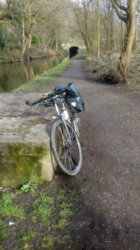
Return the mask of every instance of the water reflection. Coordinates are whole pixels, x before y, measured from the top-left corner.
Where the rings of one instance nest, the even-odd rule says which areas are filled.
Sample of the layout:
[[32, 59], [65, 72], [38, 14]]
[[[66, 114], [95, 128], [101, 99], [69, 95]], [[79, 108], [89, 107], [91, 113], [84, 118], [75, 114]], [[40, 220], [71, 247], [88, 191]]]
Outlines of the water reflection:
[[0, 92], [9, 92], [18, 87], [24, 83], [29, 81], [33, 79], [35, 76], [47, 71], [47, 70], [61, 62], [63, 59], [63, 57], [50, 57], [52, 58], [42, 59], [37, 59], [30, 62], [14, 63], [4, 64], [0, 64]]

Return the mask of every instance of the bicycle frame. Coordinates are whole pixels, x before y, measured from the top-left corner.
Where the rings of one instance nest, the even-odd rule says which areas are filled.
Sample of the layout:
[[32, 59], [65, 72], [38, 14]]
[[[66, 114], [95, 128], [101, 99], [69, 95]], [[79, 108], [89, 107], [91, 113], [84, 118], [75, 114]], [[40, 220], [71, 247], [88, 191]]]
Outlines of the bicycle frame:
[[[57, 97], [55, 97], [53, 101], [54, 101], [54, 106], [56, 110], [57, 114], [57, 116], [53, 117], [53, 119], [57, 119], [59, 117], [62, 121], [66, 128], [67, 133], [68, 133], [69, 139], [71, 142], [71, 136], [69, 130], [67, 126], [67, 122], [68, 122], [72, 125], [69, 114], [67, 110], [66, 106], [64, 102], [64, 99], [62, 98], [61, 97], [59, 102], [57, 99]], [[60, 106], [61, 104], [61, 108]], [[69, 111], [70, 113], [70, 110]]]
[[[78, 136], [79, 138], [79, 131], [77, 123], [79, 123], [80, 119], [78, 118], [76, 118], [75, 114], [71, 112], [70, 108], [67, 106], [66, 106], [64, 98], [59, 96], [60, 100], [59, 101], [57, 95], [54, 99], [53, 97], [54, 106], [56, 110], [57, 114], [57, 116], [53, 117], [53, 119], [57, 119], [59, 117], [62, 121], [66, 128], [68, 135], [71, 141], [71, 138], [69, 130], [67, 126], [67, 122], [71, 125]], [[71, 115], [72, 119], [70, 117]]]

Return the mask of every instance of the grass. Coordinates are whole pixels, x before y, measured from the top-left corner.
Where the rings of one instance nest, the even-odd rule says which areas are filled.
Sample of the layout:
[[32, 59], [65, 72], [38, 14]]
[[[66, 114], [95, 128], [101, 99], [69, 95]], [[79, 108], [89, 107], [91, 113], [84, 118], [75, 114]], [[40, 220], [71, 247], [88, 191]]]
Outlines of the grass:
[[32, 217], [32, 222], [35, 221], [36, 223], [37, 217], [41, 223], [48, 225], [50, 225], [51, 221], [50, 223], [50, 218], [52, 214], [54, 206], [54, 199], [51, 197], [47, 196], [44, 194], [40, 194], [40, 196], [35, 200], [34, 205], [34, 210], [33, 214], [34, 214]]
[[52, 211], [53, 211], [52, 207], [48, 206], [44, 204], [40, 204], [36, 206], [34, 210], [34, 214], [37, 215], [38, 218], [41, 223], [46, 225], [50, 225], [50, 216], [52, 215]]
[[33, 231], [28, 231], [26, 235], [22, 236], [22, 241], [28, 242], [27, 241], [31, 240], [31, 239], [36, 237], [37, 233]]
[[19, 193], [22, 192], [30, 192], [34, 194], [37, 189], [37, 186], [30, 183], [26, 183], [25, 185], [24, 183], [18, 191]]
[[65, 209], [66, 208], [72, 207], [70, 206], [72, 205], [65, 202], [62, 202], [60, 205], [60, 207]]
[[63, 229], [68, 225], [68, 221], [64, 218], [62, 218], [62, 220], [61, 218], [55, 226], [54, 224], [54, 228]]
[[53, 236], [45, 236], [43, 239], [42, 247], [44, 248], [51, 249], [53, 248], [55, 240]]
[[63, 209], [60, 211], [60, 216], [64, 216], [65, 217], [73, 215], [72, 214], [71, 210], [67, 208]]
[[38, 201], [50, 204], [53, 204], [54, 200], [52, 197], [47, 196], [43, 194], [41, 194], [38, 199]]
[[26, 250], [24, 249], [30, 250], [31, 249], [32, 250], [33, 248], [33, 247], [30, 243], [30, 241], [34, 239], [36, 237], [37, 233], [33, 231], [28, 231], [26, 234], [21, 237], [21, 239], [23, 243], [22, 249]]
[[0, 222], [0, 239], [4, 239], [8, 238], [9, 234], [5, 229], [5, 225], [1, 220]]
[[31, 81], [26, 83], [15, 89], [11, 92], [17, 93], [24, 92], [24, 93], [35, 92], [45, 92], [47, 87], [51, 85], [55, 80], [55, 78], [59, 75], [70, 65], [71, 61], [70, 59], [66, 59], [61, 63], [57, 65], [58, 66], [52, 68], [46, 72], [40, 75], [35, 77], [34, 80]]
[[70, 204], [63, 202], [64, 203], [60, 204], [60, 208], [61, 208], [60, 212], [60, 216], [65, 217], [73, 215], [72, 214], [72, 212], [69, 207], [72, 206]]
[[20, 207], [19, 206], [12, 203], [12, 199], [10, 194], [5, 193], [3, 194], [2, 195], [2, 196], [0, 200], [0, 215], [3, 217], [15, 217], [21, 220], [25, 219], [24, 218], [24, 214]]
[[[33, 185], [29, 183], [25, 183], [21, 188], [15, 189], [11, 192], [6, 191], [2, 193], [0, 201], [1, 201], [0, 213], [1, 217], [0, 228], [0, 234], [2, 246], [9, 244], [9, 239], [11, 239], [11, 245], [12, 243], [13, 232], [16, 233], [16, 240], [14, 237], [14, 246], [24, 250], [26, 249], [31, 250], [37, 245], [38, 249], [55, 249], [56, 246], [62, 245], [62, 249], [71, 239], [67, 234], [71, 223], [70, 217], [74, 215], [72, 208], [73, 207], [71, 203], [67, 202], [68, 197], [66, 196], [68, 195], [65, 190], [60, 190], [56, 191], [57, 195], [50, 193], [50, 189], [46, 191], [46, 188], [42, 190], [39, 186]], [[17, 202], [23, 204], [24, 214]], [[9, 221], [15, 221], [14, 225], [9, 225]], [[25, 201], [27, 195], [29, 203]]]

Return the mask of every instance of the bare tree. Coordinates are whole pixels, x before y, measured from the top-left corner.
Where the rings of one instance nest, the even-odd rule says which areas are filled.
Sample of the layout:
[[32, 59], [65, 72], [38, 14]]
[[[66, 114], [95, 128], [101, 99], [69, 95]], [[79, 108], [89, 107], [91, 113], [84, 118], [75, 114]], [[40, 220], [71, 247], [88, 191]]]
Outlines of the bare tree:
[[137, 0], [136, 7], [136, 27], [135, 42], [135, 48], [137, 47], [137, 43], [139, 42], [140, 35], [139, 37], [140, 31], [140, 0]]
[[111, 0], [113, 7], [114, 8], [117, 15], [126, 25], [126, 32], [124, 42], [124, 44], [120, 58], [119, 66], [119, 70], [123, 76], [126, 72], [130, 64], [130, 61], [132, 49], [133, 43], [135, 36], [135, 29], [136, 23], [135, 16], [136, 0], [127, 0], [127, 1], [126, 5], [122, 5], [120, 1], [115, 0]]
[[21, 48], [21, 53], [20, 60], [22, 61], [25, 53], [31, 47], [32, 39], [33, 35], [40, 38], [41, 44], [40, 48], [42, 48], [44, 52], [45, 51], [47, 50], [47, 47], [52, 48], [55, 50], [57, 50], [59, 46], [60, 36], [60, 31], [63, 26], [63, 11], [64, 13], [63, 2], [65, 0], [39, 0], [41, 1], [35, 0], [7, 0], [7, 8], [12, 18], [13, 24], [15, 26], [20, 30], [20, 34], [18, 38], [20, 40]]
[[97, 0], [97, 56], [99, 59], [100, 55], [100, 4], [99, 0]]
[[77, 25], [78, 25], [80, 33], [86, 47], [88, 53], [91, 54], [97, 55], [97, 52], [99, 52], [100, 46], [100, 34], [98, 31], [98, 29], [100, 24], [99, 20], [100, 16], [99, 9], [99, 0], [94, 0], [94, 2], [91, 0], [81, 0], [83, 1], [78, 0], [74, 2], [72, 7], [73, 9]]
[[[102, 3], [102, 8], [101, 23], [103, 27], [102, 34], [102, 35], [104, 39], [104, 44], [103, 46], [105, 51], [112, 51], [114, 48], [115, 43], [114, 45], [115, 40], [114, 38], [115, 22], [117, 25], [117, 20], [115, 20], [114, 15], [114, 10], [110, 1], [108, 1], [104, 0]], [[117, 42], [118, 44], [118, 41]]]

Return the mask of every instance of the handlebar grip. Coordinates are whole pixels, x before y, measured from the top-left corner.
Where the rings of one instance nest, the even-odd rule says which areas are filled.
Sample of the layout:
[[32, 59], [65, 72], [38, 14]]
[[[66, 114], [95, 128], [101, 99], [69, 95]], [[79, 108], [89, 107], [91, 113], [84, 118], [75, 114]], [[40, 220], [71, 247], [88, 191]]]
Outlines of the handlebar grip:
[[50, 98], [55, 96], [55, 92], [49, 92], [48, 95], [49, 99]]
[[40, 99], [33, 102], [28, 101], [27, 99], [26, 104], [27, 105], [32, 106], [42, 102], [43, 100], [43, 98]]
[[31, 102], [27, 100], [26, 103], [26, 105], [32, 106], [32, 103]]

